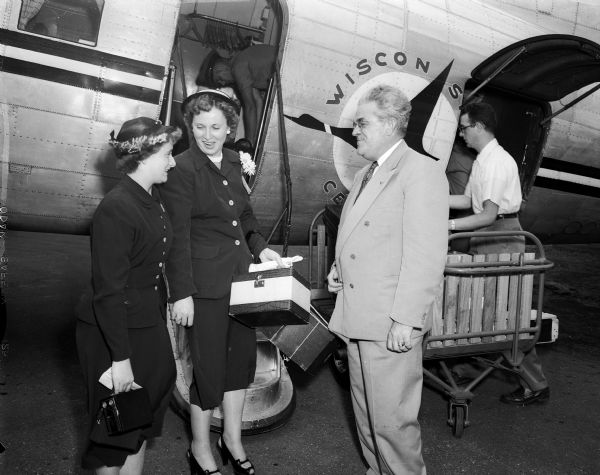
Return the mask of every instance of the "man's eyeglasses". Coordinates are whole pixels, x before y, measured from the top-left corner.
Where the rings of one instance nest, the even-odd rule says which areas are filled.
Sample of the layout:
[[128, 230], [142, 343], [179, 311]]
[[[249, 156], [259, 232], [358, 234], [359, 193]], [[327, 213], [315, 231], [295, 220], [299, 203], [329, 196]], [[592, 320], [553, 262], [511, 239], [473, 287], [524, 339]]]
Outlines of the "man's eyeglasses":
[[463, 133], [465, 130], [465, 129], [474, 127], [477, 125], [475, 124], [471, 124], [467, 125], [459, 125], [458, 130], [459, 133]]

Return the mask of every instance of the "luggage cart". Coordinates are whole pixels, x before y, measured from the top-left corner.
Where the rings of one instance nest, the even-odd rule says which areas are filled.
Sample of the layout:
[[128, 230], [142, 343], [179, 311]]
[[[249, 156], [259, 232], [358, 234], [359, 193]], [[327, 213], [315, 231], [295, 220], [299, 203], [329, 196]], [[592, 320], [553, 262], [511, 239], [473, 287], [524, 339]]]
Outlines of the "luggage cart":
[[[448, 254], [445, 270], [443, 302], [433, 309], [432, 329], [424, 340], [424, 360], [438, 360], [444, 379], [424, 367], [424, 375], [448, 396], [448, 421], [454, 436], [461, 437], [465, 427], [470, 426], [469, 405], [474, 396], [472, 390], [496, 368], [518, 373], [519, 353], [528, 351], [536, 344], [541, 328], [545, 271], [553, 267], [553, 263], [547, 259], [542, 245], [538, 238], [526, 231], [470, 232], [452, 234], [449, 239], [480, 237], [507, 237], [522, 236], [533, 245], [533, 250], [523, 253], [469, 255], [465, 254]], [[443, 359], [471, 356], [487, 366], [478, 376], [463, 386], [459, 386]], [[536, 319], [532, 325], [531, 315], [534, 287], [537, 282]]]

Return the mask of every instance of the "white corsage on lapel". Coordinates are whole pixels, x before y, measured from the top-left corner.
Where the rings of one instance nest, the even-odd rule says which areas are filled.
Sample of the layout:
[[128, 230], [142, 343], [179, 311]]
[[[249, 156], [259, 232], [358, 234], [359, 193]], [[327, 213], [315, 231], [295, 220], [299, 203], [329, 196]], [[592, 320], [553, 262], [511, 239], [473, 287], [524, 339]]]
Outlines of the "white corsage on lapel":
[[239, 154], [240, 160], [242, 167], [242, 172], [250, 176], [254, 175], [256, 171], [256, 165], [252, 157], [249, 153], [240, 151]]
[[249, 176], [253, 176], [256, 172], [256, 165], [250, 154], [246, 152], [240, 151], [239, 153], [240, 161], [242, 168], [242, 181], [245, 188], [248, 194], [251, 194], [251, 190], [248, 184], [244, 175], [245, 174]]

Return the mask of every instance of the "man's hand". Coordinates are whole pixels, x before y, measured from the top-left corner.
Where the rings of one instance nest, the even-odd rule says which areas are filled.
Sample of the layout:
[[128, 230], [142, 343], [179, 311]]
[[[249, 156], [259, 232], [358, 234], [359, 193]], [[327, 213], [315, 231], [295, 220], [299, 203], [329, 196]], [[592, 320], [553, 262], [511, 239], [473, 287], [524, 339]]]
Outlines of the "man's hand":
[[413, 327], [393, 321], [392, 325], [388, 333], [387, 340], [387, 349], [396, 352], [408, 352], [412, 347], [411, 338], [413, 330]]
[[134, 378], [129, 358], [125, 360], [112, 362], [112, 375], [113, 389], [114, 393], [127, 392], [132, 389], [132, 385], [134, 381]]
[[279, 268], [284, 268], [289, 267], [283, 261], [280, 255], [275, 251], [269, 248], [265, 248], [259, 255], [260, 262], [276, 261]]
[[337, 293], [343, 289], [343, 283], [339, 279], [339, 275], [337, 271], [336, 265], [334, 264], [331, 269], [327, 277], [328, 284], [328, 288], [329, 292], [333, 293]]
[[194, 317], [194, 309], [193, 296], [188, 297], [174, 302], [171, 308], [171, 319], [177, 324], [184, 326], [192, 326]]

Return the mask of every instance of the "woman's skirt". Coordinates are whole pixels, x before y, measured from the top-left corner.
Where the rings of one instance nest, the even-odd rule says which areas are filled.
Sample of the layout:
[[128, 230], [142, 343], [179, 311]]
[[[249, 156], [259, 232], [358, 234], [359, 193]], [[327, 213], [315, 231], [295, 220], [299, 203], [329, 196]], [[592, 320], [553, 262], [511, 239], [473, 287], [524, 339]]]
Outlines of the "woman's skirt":
[[194, 298], [194, 321], [192, 327], [187, 329], [193, 368], [193, 381], [190, 387], [190, 403], [206, 410], [217, 407], [223, 399], [224, 392], [246, 389], [254, 379], [256, 364], [256, 334], [254, 329], [245, 326], [229, 316], [229, 306], [230, 294], [218, 299]]
[[[100, 443], [90, 440], [81, 460], [83, 468], [92, 469], [104, 466], [122, 466], [127, 456], [136, 453], [146, 439], [161, 435], [164, 416], [175, 384], [176, 370], [172, 349], [166, 326], [161, 324], [150, 327], [128, 329], [131, 352], [130, 360], [135, 382], [148, 390], [153, 411], [153, 424], [147, 428], [131, 431], [122, 435], [107, 437], [108, 443]], [[90, 432], [95, 422], [100, 400], [110, 395], [112, 391], [98, 382], [99, 377], [113, 364], [99, 327], [78, 320], [76, 332], [77, 346], [88, 394], [88, 408], [90, 419]]]

